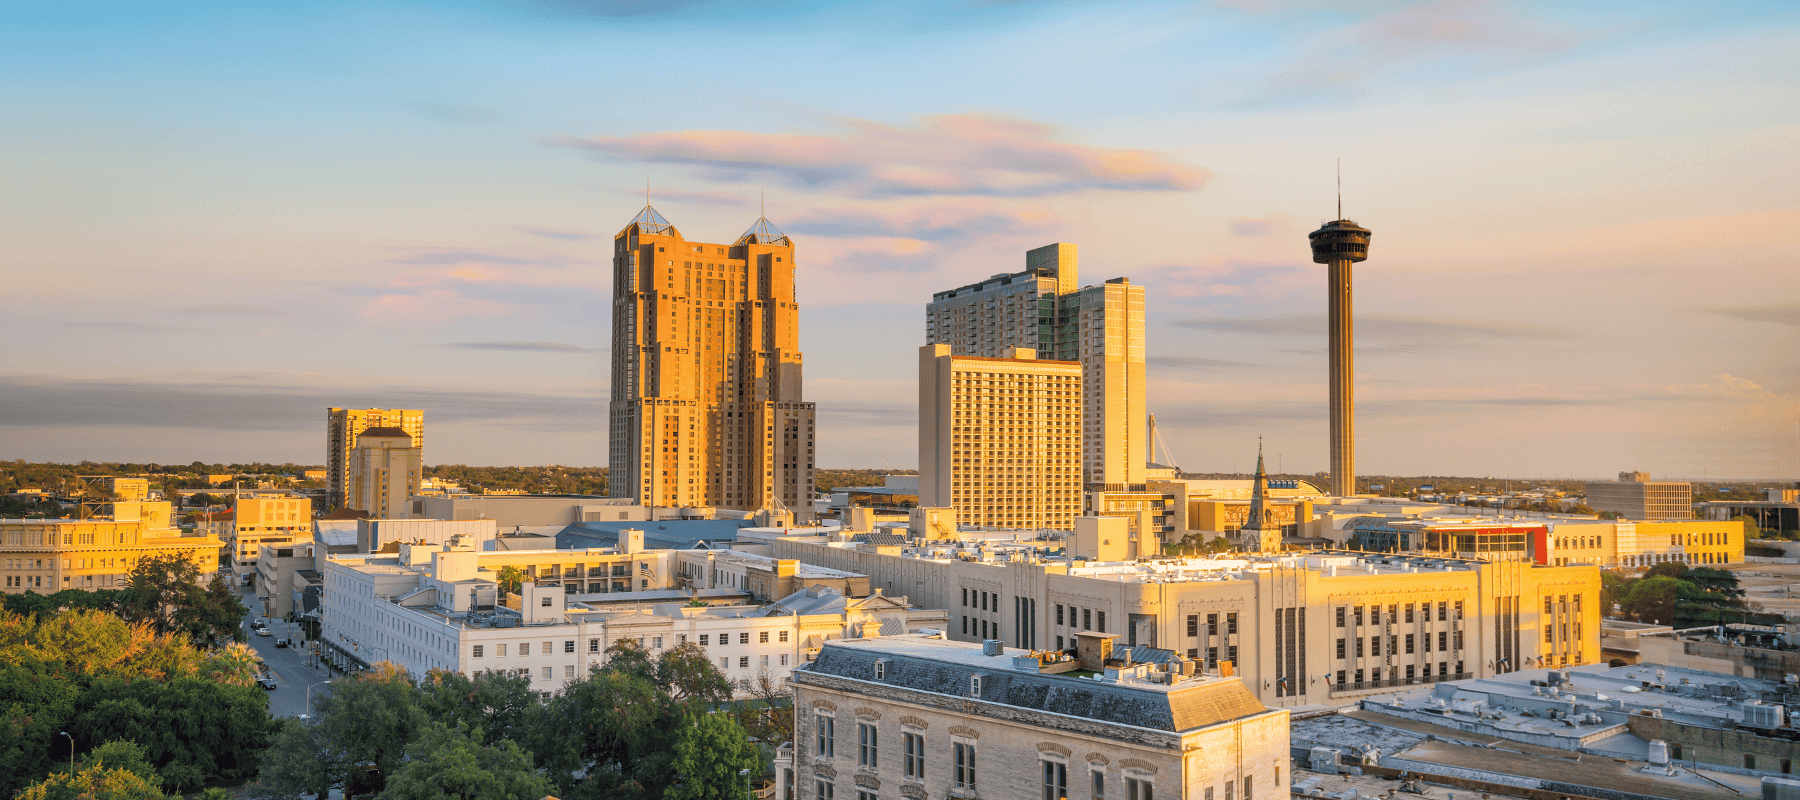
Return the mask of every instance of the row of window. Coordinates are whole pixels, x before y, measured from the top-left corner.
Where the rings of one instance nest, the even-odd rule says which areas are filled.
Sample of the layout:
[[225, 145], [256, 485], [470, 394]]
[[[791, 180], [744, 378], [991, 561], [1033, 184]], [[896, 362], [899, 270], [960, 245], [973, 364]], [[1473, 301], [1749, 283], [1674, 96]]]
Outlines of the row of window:
[[[1386, 636], [1386, 655], [1400, 655], [1403, 641], [1405, 655], [1415, 653], [1415, 644], [1421, 644], [1424, 653], [1433, 652], [1433, 635], [1428, 632], [1415, 639], [1416, 634], [1390, 635]], [[1361, 658], [1365, 656], [1365, 640], [1368, 656], [1383, 657], [1383, 636], [1371, 636], [1366, 639], [1358, 638], [1348, 640], [1354, 643], [1354, 657]], [[1463, 631], [1436, 631], [1436, 650], [1440, 652], [1463, 649]], [[1337, 638], [1336, 643], [1336, 659], [1347, 658], [1347, 639]]]
[[[1403, 614], [1405, 623], [1415, 623], [1415, 606], [1419, 614], [1419, 621], [1430, 621], [1433, 603], [1387, 604], [1387, 624], [1399, 624]], [[1353, 607], [1340, 606], [1335, 609], [1336, 628], [1346, 627], [1347, 614], [1351, 617], [1355, 626], [1363, 626], [1365, 607], [1360, 605]], [[1446, 601], [1436, 602], [1436, 620], [1440, 621], [1464, 619], [1464, 601], [1453, 602], [1454, 617], [1449, 616], [1453, 605]], [[1383, 618], [1381, 604], [1367, 606], [1368, 625], [1381, 625]]]
[[[1206, 615], [1206, 636], [1219, 636], [1219, 613], [1210, 613]], [[1199, 615], [1195, 614], [1186, 616], [1186, 636], [1191, 637], [1199, 637]], [[1229, 635], [1238, 633], [1238, 612], [1226, 612], [1225, 617], [1226, 628], [1225, 633]]]

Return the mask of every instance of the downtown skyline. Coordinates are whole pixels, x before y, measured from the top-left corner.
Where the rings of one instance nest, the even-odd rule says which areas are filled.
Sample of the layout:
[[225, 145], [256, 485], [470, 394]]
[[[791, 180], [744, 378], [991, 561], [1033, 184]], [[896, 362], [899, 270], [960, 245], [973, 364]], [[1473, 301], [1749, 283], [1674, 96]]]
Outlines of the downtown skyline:
[[1603, 477], [1627, 469], [1680, 478], [1800, 479], [1800, 287], [1789, 176], [1797, 165], [1792, 56], [1800, 14], [1783, 5], [1612, 4], [1588, 7], [1494, 3], [1177, 4], [893, 5], [470, 2], [429, 6], [327, 4], [222, 13], [223, 6], [34, 8], [0, 11], [0, 61], [17, 77], [0, 169], [25, 178], [0, 189], [10, 314], [0, 325], [0, 458], [315, 462], [324, 406], [419, 408], [432, 420], [427, 463], [605, 464], [611, 238], [642, 205], [646, 178], [654, 207], [694, 240], [731, 241], [755, 220], [765, 191], [768, 218], [794, 239], [808, 400], [818, 404], [819, 467], [913, 468], [916, 362], [931, 292], [1023, 268], [1023, 251], [1058, 240], [1080, 245], [1084, 285], [1123, 275], [1145, 286], [1150, 410], [1186, 470], [1247, 470], [1259, 432], [1291, 473], [1326, 469], [1325, 267], [1312, 264], [1305, 234], [1333, 216], [1333, 161], [1344, 158], [1345, 217], [1380, 231], [1379, 252], [1356, 273], [1357, 456], [1360, 473]]

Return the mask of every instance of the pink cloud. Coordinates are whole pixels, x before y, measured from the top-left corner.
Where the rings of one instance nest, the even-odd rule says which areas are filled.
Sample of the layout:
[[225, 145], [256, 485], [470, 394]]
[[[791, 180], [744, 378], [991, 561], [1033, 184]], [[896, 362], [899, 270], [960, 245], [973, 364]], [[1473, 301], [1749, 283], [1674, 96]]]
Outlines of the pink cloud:
[[948, 195], [1032, 197], [1099, 189], [1130, 191], [1179, 191], [1201, 188], [1211, 173], [1149, 150], [1096, 148], [1057, 140], [1054, 127], [1031, 121], [979, 114], [929, 116], [916, 127], [899, 127], [868, 120], [845, 120], [846, 130], [832, 135], [777, 134], [716, 130], [661, 132], [625, 137], [560, 137], [551, 142], [617, 161], [682, 164], [703, 168], [711, 179], [742, 182], [770, 178], [813, 190], [830, 187], [863, 196]]

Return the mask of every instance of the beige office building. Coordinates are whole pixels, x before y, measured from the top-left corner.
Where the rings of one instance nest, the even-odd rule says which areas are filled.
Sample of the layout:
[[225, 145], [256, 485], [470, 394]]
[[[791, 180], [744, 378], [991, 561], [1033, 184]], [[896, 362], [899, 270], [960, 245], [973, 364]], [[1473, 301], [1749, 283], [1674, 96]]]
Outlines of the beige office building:
[[393, 427], [367, 428], [360, 434], [357, 446], [351, 453], [347, 505], [351, 509], [368, 512], [375, 519], [403, 518], [410, 507], [410, 500], [418, 491], [422, 478], [422, 449], [414, 445], [411, 435], [402, 429]]
[[1174, 800], [1251, 800], [1284, 796], [1289, 778], [1289, 711], [1265, 708], [1237, 679], [1183, 674], [1180, 662], [1132, 665], [1120, 647], [1079, 661], [1044, 661], [1031, 652], [911, 635], [828, 642], [816, 660], [793, 671], [795, 737], [776, 752], [776, 796], [810, 800], [847, 800], [956, 798]]
[[1074, 362], [1038, 360], [1030, 349], [1017, 347], [1001, 358], [954, 356], [950, 345], [934, 343], [920, 350], [919, 423], [920, 506], [956, 508], [961, 523], [985, 527], [1070, 530], [1080, 511], [1082, 365]]
[[357, 445], [360, 436], [367, 428], [378, 427], [400, 428], [412, 438], [412, 447], [423, 448], [423, 412], [419, 410], [381, 409], [352, 409], [328, 408], [326, 469], [327, 509], [333, 510], [346, 507], [349, 491], [351, 454]]
[[241, 583], [257, 572], [261, 549], [264, 544], [278, 545], [310, 540], [312, 528], [312, 501], [307, 497], [282, 493], [260, 493], [235, 497], [227, 536], [220, 537], [227, 539], [234, 577]]
[[65, 589], [96, 590], [121, 589], [128, 585], [131, 572], [141, 558], [174, 555], [190, 558], [205, 579], [217, 569], [222, 541], [213, 535], [185, 535], [171, 525], [171, 504], [167, 502], [114, 502], [112, 518], [79, 520], [49, 519], [0, 520], [0, 586], [6, 593], [17, 594], [29, 591], [45, 596]]
[[905, 594], [917, 605], [950, 610], [949, 638], [966, 641], [996, 639], [1033, 651], [1068, 651], [1084, 633], [1115, 634], [1122, 644], [1170, 650], [1217, 672], [1229, 666], [1264, 703], [1282, 707], [1316, 704], [1344, 705], [1383, 689], [1532, 668], [1596, 663], [1599, 657], [1600, 577], [1593, 566], [1548, 567], [1521, 560], [1496, 561], [1345, 552], [1140, 560], [1114, 559], [1103, 535], [1092, 543], [1070, 540], [1072, 558], [1046, 558], [1039, 553], [1050, 542], [933, 542], [913, 548], [783, 539], [774, 542], [775, 557], [867, 575], [872, 589]]
[[719, 507], [743, 510], [786, 507], [802, 521], [811, 520], [814, 485], [814, 404], [803, 401], [793, 242], [763, 218], [730, 245], [692, 242], [648, 205], [614, 239], [613, 351], [609, 441], [610, 494], [651, 507]]
[[1618, 481], [1599, 481], [1586, 483], [1587, 505], [1597, 511], [1612, 512], [1627, 520], [1688, 520], [1694, 517], [1690, 484], [1683, 481], [1651, 481], [1648, 473], [1636, 472], [1620, 472]]
[[1150, 457], [1145, 390], [1144, 290], [1121, 277], [1078, 290], [1078, 250], [1075, 244], [1057, 243], [1027, 251], [1025, 271], [994, 276], [980, 282], [935, 294], [927, 307], [927, 344], [948, 344], [955, 356], [1003, 357], [1013, 348], [1032, 348], [1044, 358], [1078, 362], [1082, 365], [1084, 435], [1081, 478], [1087, 491], [1143, 491]]

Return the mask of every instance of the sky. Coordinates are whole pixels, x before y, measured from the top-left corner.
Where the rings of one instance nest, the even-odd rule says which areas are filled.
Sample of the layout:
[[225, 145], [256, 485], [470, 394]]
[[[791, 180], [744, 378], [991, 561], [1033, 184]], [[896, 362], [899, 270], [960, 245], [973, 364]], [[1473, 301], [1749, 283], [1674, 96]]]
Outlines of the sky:
[[1057, 241], [1079, 244], [1083, 285], [1122, 276], [1147, 287], [1149, 402], [1173, 460], [1188, 471], [1248, 471], [1261, 435], [1273, 470], [1309, 474], [1326, 468], [1325, 267], [1311, 263], [1305, 234], [1336, 215], [1336, 169], [1342, 159], [1343, 215], [1373, 230], [1370, 258], [1355, 267], [1357, 468], [1364, 474], [1599, 478], [1630, 469], [1670, 478], [1800, 480], [1800, 6], [1788, 3], [1226, 0], [1222, 2], [723, 2], [719, 0], [464, 0], [460, 2], [72, 3], [0, 5], [0, 459], [321, 463], [327, 406], [423, 408], [427, 463], [605, 465], [611, 237], [650, 201], [691, 240], [729, 243], [765, 213], [795, 241], [807, 399], [818, 403], [820, 467], [914, 468], [916, 460], [916, 356], [930, 294], [1022, 268], [1026, 249]]

